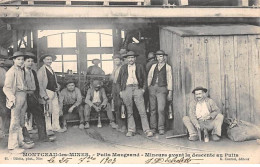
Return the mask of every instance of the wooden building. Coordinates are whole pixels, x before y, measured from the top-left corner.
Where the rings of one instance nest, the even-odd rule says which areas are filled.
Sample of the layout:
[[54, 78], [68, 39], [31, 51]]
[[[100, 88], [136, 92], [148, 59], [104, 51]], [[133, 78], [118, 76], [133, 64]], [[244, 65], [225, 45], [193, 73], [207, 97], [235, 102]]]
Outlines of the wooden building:
[[260, 107], [259, 103], [260, 99], [260, 91], [259, 87], [260, 83], [260, 63], [259, 59], [260, 47], [260, 27], [249, 25], [214, 25], [209, 26], [169, 27], [171, 26], [161, 27], [160, 32], [160, 48], [164, 50], [169, 54], [168, 62], [173, 66], [174, 115], [174, 128], [179, 134], [185, 131], [182, 121], [182, 117], [188, 114], [189, 104], [194, 97], [191, 92], [195, 87], [200, 86], [208, 88], [208, 94], [218, 105], [226, 117], [235, 118], [254, 123], [260, 124]]
[[[176, 130], [178, 134], [183, 132], [182, 116], [186, 114], [191, 96], [191, 89], [198, 85], [209, 87], [209, 94], [217, 103], [220, 108], [227, 113], [227, 116], [234, 117], [259, 124], [260, 120], [259, 109], [260, 91], [256, 88], [259, 84], [259, 36], [260, 0], [254, 0], [126, 0], [8, 0], [0, 0], [0, 52], [11, 55], [15, 51], [20, 50], [22, 46], [39, 56], [45, 52], [51, 52], [60, 56], [54, 65], [62, 64], [61, 69], [62, 77], [67, 70], [66, 65], [75, 64], [74, 76], [78, 77], [83, 86], [82, 80], [90, 61], [91, 55], [99, 55], [103, 62], [112, 61], [112, 54], [118, 52], [121, 48], [134, 50], [140, 54], [138, 61], [144, 63], [148, 52], [163, 49], [169, 54], [169, 63], [173, 66], [174, 86], [173, 90], [175, 91], [174, 102], [175, 119], [173, 124], [170, 128]], [[108, 30], [112, 33], [107, 34], [97, 33], [100, 39], [96, 46], [88, 46], [88, 33], [98, 29]], [[60, 30], [59, 34], [40, 37], [41, 31]], [[54, 35], [60, 36], [59, 44], [49, 47], [48, 43]], [[108, 46], [102, 44], [103, 35], [109, 36], [113, 44]], [[66, 46], [65, 39], [73, 41], [74, 45]], [[106, 65], [100, 67], [109, 66], [112, 70], [112, 64]], [[133, 42], [134, 37], [139, 43]], [[103, 59], [102, 55], [110, 57]], [[196, 25], [206, 25], [200, 27]]]

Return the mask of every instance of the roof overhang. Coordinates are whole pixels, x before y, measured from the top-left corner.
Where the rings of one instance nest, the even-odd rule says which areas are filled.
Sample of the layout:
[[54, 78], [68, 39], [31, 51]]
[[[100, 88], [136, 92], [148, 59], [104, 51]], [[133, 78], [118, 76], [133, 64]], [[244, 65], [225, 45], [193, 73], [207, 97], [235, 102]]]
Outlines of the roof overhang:
[[209, 18], [230, 17], [237, 18], [241, 17], [254, 18], [260, 18], [260, 8], [246, 7], [182, 7], [176, 7], [170, 8], [156, 7], [134, 6], [127, 7], [123, 6], [117, 6], [119, 7], [111, 6], [107, 7], [93, 6], [35, 6], [37, 5], [31, 6], [28, 5], [24, 6], [16, 6], [0, 5], [0, 18], [182, 18], [189, 17], [198, 18], [205, 17]]

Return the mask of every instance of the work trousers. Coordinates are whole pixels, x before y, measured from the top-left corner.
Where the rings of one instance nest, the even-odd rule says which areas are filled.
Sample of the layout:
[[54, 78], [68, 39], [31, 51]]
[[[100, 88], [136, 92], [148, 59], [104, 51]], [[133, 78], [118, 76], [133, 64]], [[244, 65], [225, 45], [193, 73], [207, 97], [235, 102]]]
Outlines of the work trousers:
[[16, 92], [15, 97], [15, 104], [13, 108], [11, 110], [11, 118], [9, 132], [8, 145], [8, 149], [14, 149], [18, 147], [23, 144], [23, 140], [22, 127], [24, 126], [25, 122], [25, 113], [27, 108], [27, 104], [26, 97], [27, 96], [26, 92]]
[[119, 95], [120, 91], [119, 84], [115, 83], [113, 83], [112, 89], [112, 93], [113, 99], [112, 99], [114, 102], [114, 107], [116, 118], [116, 123], [118, 124], [118, 128], [126, 127], [126, 123], [125, 119], [122, 119], [121, 116], [121, 109], [122, 101], [120, 97], [120, 93]]
[[[167, 96], [168, 92], [167, 87], [159, 87], [158, 85], [154, 85], [154, 86], [149, 87], [149, 92], [150, 110], [150, 114], [151, 112], [150, 119], [150, 128], [154, 130], [158, 128], [158, 130], [164, 130], [165, 118], [165, 108], [167, 100]], [[158, 114], [158, 121], [157, 120], [157, 112]], [[158, 123], [158, 127], [157, 128], [157, 123]]]
[[[201, 130], [207, 129], [208, 131], [212, 130], [212, 135], [216, 135], [221, 136], [221, 129], [223, 122], [224, 116], [222, 114], [218, 114], [215, 118], [215, 119], [208, 120], [204, 121], [203, 120], [199, 120], [198, 119]], [[198, 134], [198, 133], [195, 127], [188, 116], [184, 116], [186, 117], [183, 117], [183, 122], [188, 131], [190, 136], [194, 136]]]
[[122, 90], [122, 97], [123, 101], [126, 106], [127, 110], [128, 132], [136, 132], [136, 127], [133, 115], [133, 99], [135, 103], [138, 110], [139, 114], [141, 118], [142, 126], [144, 132], [146, 132], [150, 130], [146, 112], [145, 110], [144, 99], [143, 95], [144, 93], [142, 89], [139, 89], [137, 85], [132, 85], [134, 86], [126, 86], [126, 88], [123, 92]]
[[72, 104], [68, 105], [63, 105], [63, 122], [64, 120], [66, 121], [68, 120], [71, 114], [75, 114], [79, 114], [80, 122], [80, 123], [84, 123], [84, 109], [83, 105], [80, 105], [74, 108], [72, 112], [73, 113], [69, 113], [68, 110], [74, 105]]
[[59, 104], [58, 100], [57, 93], [49, 90], [46, 90], [47, 94], [49, 98], [49, 100], [47, 101], [49, 104], [49, 111], [51, 114], [51, 116], [45, 116], [46, 126], [47, 131], [57, 131], [61, 129], [60, 127], [59, 120], [59, 113], [60, 109], [59, 108]]
[[[90, 118], [90, 115], [91, 111], [95, 111], [96, 110], [92, 107], [91, 107], [87, 104], [85, 104], [84, 111], [84, 115], [83, 113], [85, 120], [84, 118], [85, 122], [89, 122]], [[115, 120], [113, 114], [111, 110], [111, 109], [109, 102], [106, 107], [107, 108], [105, 108], [102, 110], [100, 111], [106, 111], [108, 117], [110, 121], [110, 122], [114, 122]], [[93, 103], [96, 104], [98, 106], [102, 104], [100, 103]]]
[[32, 115], [34, 119], [38, 130], [38, 134], [39, 140], [42, 140], [47, 139], [46, 126], [44, 112], [43, 106], [39, 103], [38, 98], [34, 95], [36, 94], [28, 94], [27, 97], [27, 101], [28, 107], [27, 112], [32, 114]]

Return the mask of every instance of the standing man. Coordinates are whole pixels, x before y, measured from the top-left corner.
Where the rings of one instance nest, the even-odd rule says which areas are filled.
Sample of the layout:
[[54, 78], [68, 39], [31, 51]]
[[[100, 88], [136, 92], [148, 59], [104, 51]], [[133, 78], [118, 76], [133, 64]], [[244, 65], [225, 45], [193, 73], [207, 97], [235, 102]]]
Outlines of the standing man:
[[75, 81], [72, 79], [68, 79], [66, 82], [66, 87], [61, 91], [59, 99], [60, 107], [62, 113], [63, 111], [63, 124], [65, 129], [67, 129], [67, 121], [69, 118], [70, 113], [75, 113], [79, 114], [80, 119], [80, 123], [79, 127], [80, 129], [84, 129], [84, 109], [82, 105], [82, 96], [80, 90], [80, 89], [75, 86]]
[[152, 65], [157, 63], [157, 60], [155, 60], [155, 56], [154, 52], [149, 52], [148, 54], [146, 68], [146, 70], [148, 73]]
[[[150, 126], [153, 132], [155, 133], [158, 128], [158, 130], [160, 135], [163, 135], [165, 132], [165, 126], [164, 128], [165, 120], [165, 108], [167, 100], [170, 101], [172, 100], [172, 70], [171, 66], [166, 63], [167, 55], [164, 51], [160, 50], [155, 53], [158, 63], [152, 65], [148, 75], [149, 98], [150, 104], [150, 110], [151, 114], [150, 119]], [[158, 127], [157, 124], [157, 120], [156, 116], [158, 112]]]
[[[26, 58], [25, 56], [24, 66], [23, 71], [24, 69], [25, 82], [27, 86], [27, 106], [28, 104], [27, 112], [31, 114], [32, 114], [33, 117], [35, 121], [38, 131], [38, 135], [39, 141], [47, 142], [51, 142], [55, 140], [57, 138], [54, 136], [47, 137], [45, 118], [44, 115], [44, 111], [40, 103], [39, 102], [39, 96], [40, 98], [39, 91], [39, 83], [37, 77], [37, 72], [32, 69], [34, 64], [36, 61], [36, 57], [33, 53], [27, 52], [26, 53]], [[28, 132], [26, 127], [23, 127], [23, 134], [25, 139], [30, 139], [30, 136]]]
[[204, 138], [205, 142], [209, 141], [208, 131], [212, 130], [212, 139], [215, 141], [219, 141], [221, 136], [221, 129], [223, 122], [224, 117], [214, 101], [206, 96], [207, 89], [202, 87], [197, 87], [191, 92], [193, 93], [195, 98], [193, 99], [195, 100], [190, 103], [189, 113], [189, 117], [187, 116], [183, 117], [183, 122], [189, 133], [189, 140], [191, 141], [195, 141], [199, 139], [198, 132], [199, 131], [204, 131]]
[[146, 77], [146, 73], [144, 67], [140, 64], [136, 64], [136, 57], [139, 56], [132, 51], [129, 51], [124, 57], [128, 58], [127, 59], [128, 64], [123, 65], [120, 70], [117, 82], [119, 84], [120, 88], [120, 95], [127, 109], [128, 129], [126, 136], [130, 137], [134, 135], [136, 131], [136, 127], [133, 115], [133, 98], [136, 105], [140, 115], [142, 124], [143, 131], [145, 132], [146, 136], [150, 137], [154, 135], [153, 134], [149, 127], [149, 125], [146, 112], [145, 110], [144, 99], [143, 95], [147, 86]]
[[4, 67], [5, 61], [8, 57], [0, 54], [0, 138], [4, 137], [4, 136], [7, 131], [8, 119], [9, 119], [8, 116], [10, 114], [10, 110], [9, 112], [7, 107], [6, 109], [6, 97], [3, 91], [4, 84], [5, 80], [5, 77], [6, 71]]
[[116, 121], [118, 125], [118, 131], [123, 132], [123, 133], [126, 132], [126, 124], [125, 120], [121, 118], [120, 105], [121, 107], [121, 99], [119, 94], [120, 90], [119, 85], [117, 82], [118, 77], [120, 69], [121, 69], [122, 65], [122, 58], [120, 54], [116, 54], [111, 58], [113, 58], [114, 64], [114, 69], [112, 73], [111, 78], [113, 83], [112, 88], [112, 95], [113, 99], [112, 99], [114, 103], [114, 108], [116, 116]]
[[[10, 109], [11, 109], [11, 118], [9, 132], [8, 144], [8, 148], [11, 153], [21, 153], [25, 150], [23, 149], [31, 148], [35, 145], [33, 143], [27, 144], [29, 143], [24, 143], [23, 139], [22, 128], [24, 125], [25, 118], [25, 114], [27, 107], [27, 103], [26, 99], [27, 95], [26, 90], [27, 92], [27, 86], [25, 83], [24, 73], [22, 69], [22, 67], [24, 63], [24, 58], [28, 54], [23, 52], [19, 51], [14, 53], [14, 55], [9, 59], [13, 59], [14, 65], [7, 71], [6, 76], [5, 83], [3, 89], [7, 99], [6, 100], [6, 107]], [[23, 148], [19, 148], [19, 146], [21, 147]]]
[[93, 59], [92, 62], [94, 65], [87, 68], [87, 75], [105, 75], [105, 73], [98, 65], [101, 61], [98, 59]]
[[44, 63], [42, 67], [38, 70], [37, 75], [39, 82], [40, 94], [41, 102], [44, 106], [46, 103], [49, 107], [48, 113], [51, 115], [46, 114], [45, 117], [47, 133], [49, 134], [53, 134], [53, 131], [62, 132], [66, 131], [60, 127], [59, 120], [60, 112], [58, 98], [57, 93], [59, 90], [59, 86], [57, 82], [57, 78], [56, 75], [51, 66], [52, 62], [56, 60], [56, 56], [51, 54], [45, 54], [41, 56], [40, 61]]

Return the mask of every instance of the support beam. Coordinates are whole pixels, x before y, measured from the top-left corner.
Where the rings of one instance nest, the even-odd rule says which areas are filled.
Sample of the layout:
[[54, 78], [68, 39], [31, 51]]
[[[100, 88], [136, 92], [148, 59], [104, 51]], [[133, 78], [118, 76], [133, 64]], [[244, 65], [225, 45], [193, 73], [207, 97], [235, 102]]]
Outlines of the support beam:
[[238, 6], [249, 6], [249, 0], [237, 0]]
[[[46, 7], [42, 6], [21, 6], [18, 8], [15, 6], [0, 6], [0, 18], [63, 18], [116, 18], [120, 17], [121, 18], [160, 18], [193, 17], [193, 18], [200, 17], [237, 17], [260, 17], [260, 9], [250, 7], [246, 8], [230, 7], [231, 8], [223, 7], [214, 8], [200, 7], [193, 7], [185, 8], [181, 7], [169, 8], [157, 8], [144, 6], [140, 7], [98, 7], [76, 6], [51, 6]], [[61, 11], [63, 12], [56, 12]], [[96, 12], [101, 11], [103, 12]]]
[[18, 43], [17, 30], [12, 30], [12, 38], [13, 46], [13, 50], [15, 53], [18, 49]]
[[32, 49], [31, 44], [31, 30], [27, 30], [26, 33], [27, 39], [27, 43], [26, 48], [27, 50], [31, 50]]

